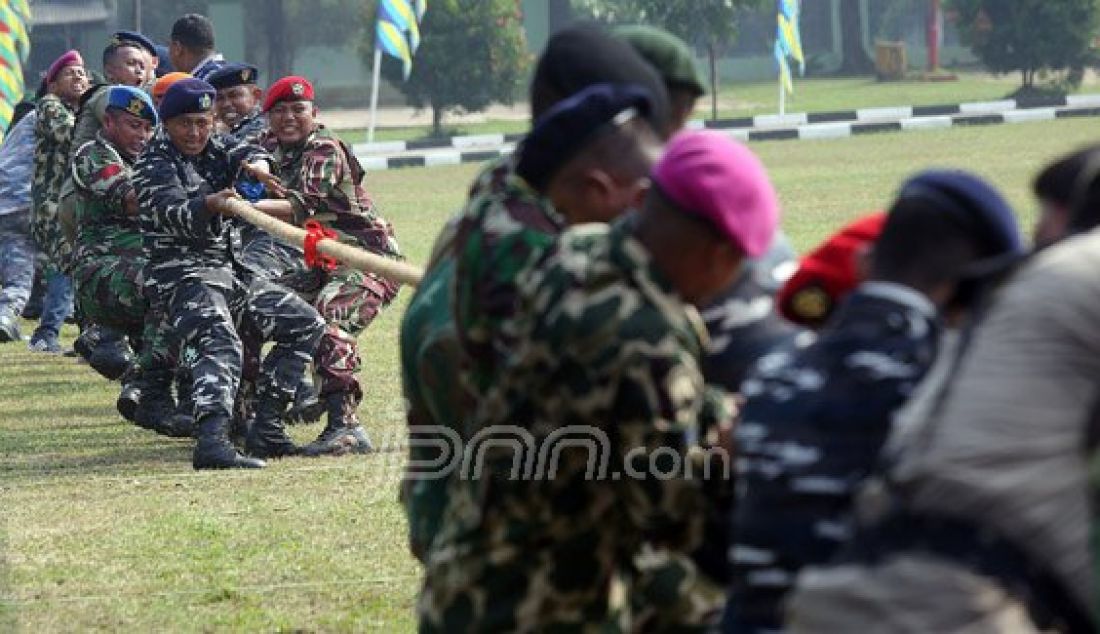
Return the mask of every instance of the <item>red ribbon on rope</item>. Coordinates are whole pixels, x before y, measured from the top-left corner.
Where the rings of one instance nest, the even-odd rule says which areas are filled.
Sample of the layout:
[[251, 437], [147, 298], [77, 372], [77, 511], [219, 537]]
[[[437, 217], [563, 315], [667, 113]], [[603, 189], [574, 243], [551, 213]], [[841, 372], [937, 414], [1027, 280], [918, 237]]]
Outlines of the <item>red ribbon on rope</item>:
[[326, 228], [319, 222], [315, 220], [307, 220], [303, 227], [307, 233], [304, 242], [304, 259], [308, 268], [319, 268], [330, 271], [335, 269], [339, 265], [333, 257], [319, 253], [317, 249], [318, 243], [324, 239], [337, 239], [337, 234], [333, 231]]

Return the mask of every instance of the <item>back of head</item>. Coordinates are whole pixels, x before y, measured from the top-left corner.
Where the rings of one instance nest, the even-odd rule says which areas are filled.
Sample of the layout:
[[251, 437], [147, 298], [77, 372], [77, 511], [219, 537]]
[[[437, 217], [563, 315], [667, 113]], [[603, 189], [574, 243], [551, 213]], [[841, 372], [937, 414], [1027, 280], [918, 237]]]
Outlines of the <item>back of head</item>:
[[539, 59], [531, 85], [530, 99], [533, 119], [538, 119], [554, 104], [579, 92], [590, 85], [604, 83], [641, 85], [653, 96], [653, 105], [648, 117], [655, 130], [666, 131], [669, 120], [669, 99], [663, 80], [651, 66], [628, 44], [612, 36], [602, 28], [591, 24], [582, 24], [562, 30], [551, 38]]
[[171, 40], [178, 43], [191, 52], [198, 54], [205, 54], [213, 51], [215, 47], [215, 36], [212, 22], [204, 16], [192, 13], [184, 15], [173, 24], [170, 36]]
[[1054, 204], [1066, 210], [1068, 214], [1068, 229], [1070, 233], [1079, 233], [1088, 231], [1100, 225], [1100, 145], [1093, 145], [1061, 158], [1044, 169], [1038, 176], [1033, 184], [1033, 191], [1041, 201]]
[[927, 293], [945, 285], [956, 284], [997, 274], [1023, 254], [1024, 250], [1013, 212], [1000, 194], [982, 180], [965, 172], [932, 170], [910, 179], [903, 187], [890, 211], [873, 251], [870, 279], [901, 283]]

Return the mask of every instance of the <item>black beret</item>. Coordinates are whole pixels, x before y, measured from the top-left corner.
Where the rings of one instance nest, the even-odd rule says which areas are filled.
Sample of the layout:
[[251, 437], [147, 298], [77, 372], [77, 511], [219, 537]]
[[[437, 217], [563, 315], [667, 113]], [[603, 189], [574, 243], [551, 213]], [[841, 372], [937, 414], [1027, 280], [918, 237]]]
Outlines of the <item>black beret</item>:
[[242, 85], [256, 84], [259, 76], [259, 71], [257, 67], [249, 64], [237, 63], [229, 63], [208, 74], [204, 79], [217, 90], [222, 90]]
[[519, 147], [516, 173], [527, 181], [535, 190], [543, 192], [557, 172], [574, 157], [603, 134], [614, 130], [631, 119], [648, 116], [652, 110], [652, 96], [646, 88], [636, 85], [603, 83], [593, 85], [556, 104], [539, 119]]
[[205, 81], [195, 78], [185, 78], [174, 83], [165, 93], [160, 104], [159, 113], [162, 120], [166, 121], [176, 116], [184, 114], [208, 112], [212, 110], [216, 93], [215, 89]]
[[599, 83], [634, 84], [645, 87], [651, 95], [652, 107], [648, 117], [655, 130], [663, 134], [668, 125], [670, 112], [669, 99], [664, 81], [653, 67], [629, 44], [593, 24], [582, 24], [562, 30], [550, 39], [539, 60], [531, 86], [531, 105], [536, 119], [556, 102], [569, 97], [590, 85]]
[[112, 34], [108, 40], [107, 47], [111, 49], [126, 45], [136, 45], [150, 54], [150, 55], [157, 56], [156, 46], [152, 40], [140, 33], [134, 31], [122, 30]]

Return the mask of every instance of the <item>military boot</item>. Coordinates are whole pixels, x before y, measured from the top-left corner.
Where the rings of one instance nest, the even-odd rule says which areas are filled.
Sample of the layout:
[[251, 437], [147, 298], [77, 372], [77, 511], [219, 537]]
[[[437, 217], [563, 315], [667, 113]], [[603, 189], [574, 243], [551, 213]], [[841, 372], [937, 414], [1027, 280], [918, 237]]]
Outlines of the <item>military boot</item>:
[[126, 420], [132, 422], [136, 422], [135, 417], [136, 412], [140, 405], [142, 391], [141, 384], [141, 379], [137, 370], [132, 368], [121, 378], [122, 388], [120, 394], [116, 402], [116, 407], [121, 416]]
[[230, 442], [228, 438], [228, 419], [223, 416], [211, 415], [201, 419], [198, 425], [197, 441], [193, 455], [193, 466], [195, 470], [246, 468], [251, 469], [262, 468], [266, 466], [265, 461], [241, 455]]
[[259, 458], [278, 458], [301, 454], [301, 449], [288, 437], [283, 421], [287, 401], [268, 395], [261, 395], [256, 402], [254, 417], [248, 429], [245, 441], [245, 453]]
[[357, 418], [356, 412], [357, 400], [349, 393], [335, 393], [324, 396], [328, 419], [326, 426], [316, 440], [304, 447], [303, 452], [306, 456], [339, 455], [350, 453], [365, 454], [373, 451], [373, 444]]
[[171, 394], [169, 382], [159, 374], [153, 377], [145, 376], [140, 383], [140, 402], [133, 414], [133, 422], [141, 427], [169, 437], [180, 438], [192, 437], [194, 430], [193, 418], [189, 416], [184, 419], [177, 417], [176, 406]]
[[285, 422], [291, 425], [316, 423], [324, 413], [325, 407], [319, 396], [313, 382], [307, 376], [297, 386], [294, 398], [284, 417]]

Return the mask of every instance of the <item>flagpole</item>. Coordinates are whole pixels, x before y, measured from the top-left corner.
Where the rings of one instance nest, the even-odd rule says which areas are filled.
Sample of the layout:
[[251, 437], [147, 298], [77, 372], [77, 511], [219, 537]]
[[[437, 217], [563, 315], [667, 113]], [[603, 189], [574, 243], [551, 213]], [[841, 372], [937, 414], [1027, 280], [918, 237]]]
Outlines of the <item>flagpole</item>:
[[786, 93], [784, 86], [781, 75], [779, 82], [779, 115], [781, 116], [785, 115]]
[[381, 63], [382, 53], [381, 49], [376, 46], [374, 56], [373, 75], [370, 110], [370, 120], [368, 134], [368, 143], [373, 143], [377, 117], [377, 107], [378, 103]]

